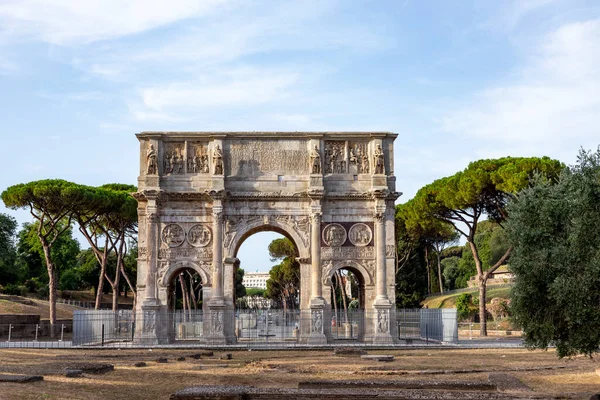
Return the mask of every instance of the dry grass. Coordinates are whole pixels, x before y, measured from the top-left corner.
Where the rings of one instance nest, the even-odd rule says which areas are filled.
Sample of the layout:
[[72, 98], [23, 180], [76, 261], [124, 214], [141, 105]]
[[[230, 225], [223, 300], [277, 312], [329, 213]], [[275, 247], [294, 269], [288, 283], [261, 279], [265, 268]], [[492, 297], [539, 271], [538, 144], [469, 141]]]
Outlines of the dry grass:
[[[489, 350], [399, 350], [370, 352], [396, 355], [396, 360], [385, 364], [361, 359], [357, 356], [334, 356], [332, 351], [234, 351], [232, 360], [222, 361], [218, 357], [195, 360], [188, 357], [182, 362], [175, 362], [176, 357], [193, 355], [193, 350], [56, 350], [9, 349], [0, 351], [0, 373], [42, 374], [45, 381], [27, 384], [0, 383], [0, 399], [166, 399], [174, 392], [187, 386], [200, 385], [250, 385], [258, 387], [296, 387], [300, 381], [319, 379], [344, 380], [366, 379], [375, 381], [388, 380], [454, 380], [487, 381], [488, 372], [454, 374], [420, 375], [413, 373], [420, 370], [450, 370], [471, 369], [502, 370], [547, 367], [562, 367], [558, 369], [510, 372], [533, 388], [536, 394], [545, 395], [565, 394], [573, 398], [588, 398], [591, 394], [600, 390], [600, 377], [593, 371], [600, 366], [597, 361], [584, 358], [559, 361], [553, 351], [530, 351], [519, 349]], [[81, 362], [110, 363], [115, 365], [115, 371], [102, 375], [86, 375], [82, 378], [66, 378], [61, 371], [70, 364]], [[375, 367], [413, 372], [406, 375], [393, 375], [376, 372], [368, 375], [360, 374], [365, 367]], [[148, 367], [134, 368], [133, 363], [146, 360]], [[167, 357], [169, 361], [166, 365], [154, 362], [159, 357]]]
[[[422, 301], [421, 305], [430, 308], [452, 308], [456, 306], [456, 300], [462, 293], [455, 293], [450, 295], [430, 296]], [[510, 298], [510, 293], [511, 287], [502, 286], [504, 287], [494, 288], [493, 286], [489, 286], [486, 293], [486, 303], [489, 303], [492, 299], [497, 297], [502, 298]], [[478, 289], [474, 288], [472, 291], [464, 292], [465, 293], [469, 293], [476, 297], [478, 296]]]
[[[22, 298], [30, 304], [24, 304], [20, 302], [3, 299], [0, 299], [0, 314], [27, 314], [40, 315], [41, 319], [49, 319], [49, 302], [44, 300]], [[57, 319], [73, 319], [73, 311], [81, 308], [63, 304], [57, 304]]]

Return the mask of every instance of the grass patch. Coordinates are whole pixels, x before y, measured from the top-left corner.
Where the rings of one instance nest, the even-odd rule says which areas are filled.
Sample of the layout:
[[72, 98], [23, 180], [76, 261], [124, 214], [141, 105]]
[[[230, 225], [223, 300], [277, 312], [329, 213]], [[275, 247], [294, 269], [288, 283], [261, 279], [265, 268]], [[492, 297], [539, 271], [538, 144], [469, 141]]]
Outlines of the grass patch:
[[[423, 306], [427, 306], [427, 308], [454, 308], [456, 305], [456, 300], [462, 293], [469, 293], [478, 298], [478, 289], [474, 287], [474, 289], [466, 292], [458, 293], [454, 293], [449, 295], [435, 296], [431, 296], [423, 300], [421, 304]], [[511, 287], [504, 286], [495, 288], [493, 286], [489, 286], [486, 295], [486, 303], [490, 303], [491, 299], [498, 297], [503, 298], [510, 298]]]

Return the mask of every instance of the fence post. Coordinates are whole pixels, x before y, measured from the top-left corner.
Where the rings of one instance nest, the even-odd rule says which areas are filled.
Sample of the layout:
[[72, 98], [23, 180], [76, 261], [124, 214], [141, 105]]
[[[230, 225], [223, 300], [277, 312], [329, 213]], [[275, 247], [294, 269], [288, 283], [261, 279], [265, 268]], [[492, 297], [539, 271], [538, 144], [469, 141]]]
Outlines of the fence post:
[[133, 343], [135, 331], [135, 321], [132, 321], [131, 326], [131, 339]]
[[35, 338], [34, 341], [37, 341], [38, 340], [38, 336], [39, 324], [36, 324]]
[[425, 326], [426, 340], [426, 344], [428, 344], [428, 324], [426, 321]]
[[101, 344], [102, 348], [104, 346], [105, 334], [105, 327], [104, 323], [102, 323], [101, 332]]
[[11, 341], [11, 337], [12, 329], [13, 325], [11, 324], [9, 324], [9, 329], [8, 338], [7, 342], [10, 342]]
[[60, 342], [62, 342], [64, 338], [64, 332], [65, 324], [62, 324], [61, 327], [61, 337]]

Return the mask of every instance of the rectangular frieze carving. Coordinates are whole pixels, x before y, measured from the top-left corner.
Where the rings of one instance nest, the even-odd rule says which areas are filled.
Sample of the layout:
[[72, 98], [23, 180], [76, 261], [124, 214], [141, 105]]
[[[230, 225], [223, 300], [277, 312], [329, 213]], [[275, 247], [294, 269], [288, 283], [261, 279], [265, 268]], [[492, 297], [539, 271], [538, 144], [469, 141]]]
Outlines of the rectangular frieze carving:
[[187, 153], [187, 172], [192, 174], [203, 173], [205, 174], [209, 172], [209, 164], [208, 147], [207, 143], [197, 142], [188, 142]]
[[184, 149], [184, 142], [169, 142], [163, 144], [163, 149], [162, 168], [163, 174], [180, 174], [184, 173], [185, 160]]
[[306, 141], [288, 140], [283, 140], [241, 140], [233, 142], [227, 142], [225, 145], [225, 172], [227, 176], [259, 176], [266, 173], [305, 174], [309, 173], [309, 154]]
[[356, 174], [369, 174], [369, 162], [368, 143], [363, 141], [359, 141], [357, 142], [349, 142], [349, 162], [350, 172]]
[[368, 247], [321, 247], [321, 258], [324, 260], [332, 260], [355, 259], [375, 259], [375, 251], [373, 245]]
[[395, 255], [395, 246], [393, 245], [386, 245], [386, 257], [394, 257]]
[[325, 141], [324, 174], [341, 173], [346, 173], [345, 141]]
[[159, 259], [173, 259], [182, 258], [205, 259], [212, 259], [212, 248], [170, 248], [168, 249], [159, 249], [158, 254]]

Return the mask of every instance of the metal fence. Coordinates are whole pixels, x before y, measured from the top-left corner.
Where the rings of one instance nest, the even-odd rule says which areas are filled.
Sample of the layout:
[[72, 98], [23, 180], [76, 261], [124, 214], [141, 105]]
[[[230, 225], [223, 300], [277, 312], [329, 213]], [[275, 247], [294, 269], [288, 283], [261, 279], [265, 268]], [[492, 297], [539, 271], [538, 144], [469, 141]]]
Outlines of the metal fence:
[[[327, 345], [436, 345], [455, 344], [459, 340], [455, 309], [410, 309], [406, 310], [391, 310], [388, 323], [391, 335], [387, 339], [377, 335], [378, 317], [377, 312], [353, 311], [326, 311], [323, 316], [323, 331], [327, 339]], [[0, 347], [69, 347], [74, 346], [151, 347], [157, 344], [142, 340], [144, 315], [130, 310], [113, 311], [109, 310], [75, 310], [72, 325], [55, 327], [54, 339], [40, 329], [33, 325], [5, 327], [0, 326]], [[311, 312], [277, 310], [267, 310], [233, 310], [224, 313], [222, 323], [233, 336], [227, 338], [227, 346], [238, 347], [294, 347], [311, 346], [307, 340], [311, 332]], [[210, 334], [211, 314], [200, 311], [170, 311], [159, 314], [155, 329], [160, 338], [159, 345], [185, 347], [222, 345], [222, 341], [215, 340]]]

